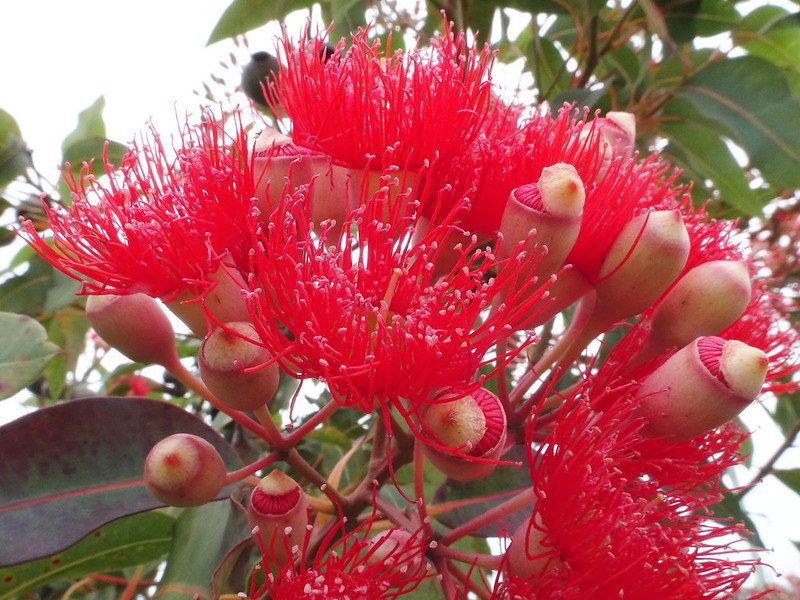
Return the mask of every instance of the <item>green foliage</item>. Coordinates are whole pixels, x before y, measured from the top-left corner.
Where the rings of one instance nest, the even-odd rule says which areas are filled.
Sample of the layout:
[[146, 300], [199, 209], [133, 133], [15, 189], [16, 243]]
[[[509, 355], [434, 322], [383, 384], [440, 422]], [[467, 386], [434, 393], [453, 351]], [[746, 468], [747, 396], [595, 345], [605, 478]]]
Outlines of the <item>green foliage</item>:
[[32, 318], [22, 315], [3, 312], [0, 315], [0, 330], [7, 339], [16, 341], [0, 345], [0, 399], [8, 398], [12, 396], [35, 380], [47, 364], [58, 352], [58, 347], [47, 340], [47, 334], [44, 328]]
[[78, 542], [63, 551], [42, 559], [0, 569], [0, 600], [9, 600], [28, 590], [34, 589], [50, 582], [69, 580], [93, 573], [114, 571], [159, 559], [170, 549], [175, 518], [160, 512], [151, 511], [117, 520], [95, 530]]

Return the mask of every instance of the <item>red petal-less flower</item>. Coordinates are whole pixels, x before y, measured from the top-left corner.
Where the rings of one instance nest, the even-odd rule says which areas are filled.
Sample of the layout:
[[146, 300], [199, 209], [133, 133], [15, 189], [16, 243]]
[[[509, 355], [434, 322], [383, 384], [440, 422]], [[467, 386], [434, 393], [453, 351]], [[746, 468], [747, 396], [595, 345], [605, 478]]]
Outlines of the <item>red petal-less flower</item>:
[[82, 282], [85, 294], [130, 294], [139, 292], [169, 301], [185, 291], [197, 296], [209, 286], [208, 275], [219, 268], [220, 257], [228, 255], [236, 266], [246, 266], [249, 239], [246, 222], [254, 191], [249, 144], [239, 122], [235, 119], [236, 132], [230, 136], [225, 132], [223, 123], [206, 118], [198, 125], [186, 126], [176, 148], [172, 148], [153, 130], [132, 144], [119, 167], [105, 163], [109, 178], [98, 180], [84, 171], [78, 179], [68, 176], [67, 183], [72, 194], [72, 203], [69, 207], [46, 208], [53, 235], [52, 246], [27, 222], [22, 223], [21, 236], [45, 259], [68, 275]]
[[438, 157], [444, 159], [464, 151], [471, 143], [486, 116], [490, 100], [492, 53], [488, 46], [479, 52], [467, 48], [464, 33], [454, 34], [448, 26], [443, 35], [434, 39], [429, 48], [418, 48], [405, 54], [382, 47], [380, 41], [370, 41], [368, 29], [354, 34], [349, 47], [341, 40], [331, 57], [324, 52], [325, 40], [320, 36], [291, 43], [286, 35], [279, 50], [282, 64], [277, 86], [269, 95], [272, 102], [286, 113], [291, 120], [291, 137], [296, 144], [328, 155], [338, 165], [362, 169], [366, 166], [377, 170], [393, 165], [415, 170]]
[[[514, 330], [523, 329], [527, 322], [526, 312], [540, 297], [544, 290], [518, 290], [517, 276], [536, 262], [537, 256], [515, 253], [505, 265], [497, 265], [489, 249], [472, 247], [468, 239], [456, 265], [443, 277], [434, 276], [434, 263], [443, 238], [452, 232], [445, 224], [433, 227], [417, 241], [411, 239], [419, 217], [417, 202], [395, 202], [389, 185], [364, 202], [345, 222], [343, 237], [334, 244], [311, 233], [303, 190], [285, 196], [264, 225], [255, 221], [251, 304], [255, 326], [263, 342], [289, 373], [299, 378], [311, 377], [326, 380], [335, 399], [343, 405], [356, 405], [368, 413], [377, 401], [405, 399], [414, 405], [430, 400], [433, 390], [449, 387], [466, 388], [477, 385], [476, 371], [486, 363], [504, 364], [511, 356], [487, 357], [488, 351]], [[506, 293], [505, 301], [481, 321], [481, 314]]]
[[[312, 528], [308, 528], [302, 548], [296, 548], [295, 560], [275, 562], [273, 546], [256, 534], [262, 554], [262, 563], [254, 573], [249, 596], [253, 600], [267, 597], [276, 599], [365, 600], [391, 599], [411, 594], [423, 580], [435, 574], [424, 554], [427, 547], [421, 537], [398, 530], [391, 530], [371, 535], [371, 530], [375, 515], [369, 519], [351, 531], [347, 530], [347, 519], [342, 517], [327, 533], [311, 553], [310, 547]], [[266, 579], [260, 584], [259, 578]]]
[[[653, 452], [652, 442], [641, 435], [638, 422], [630, 418], [631, 399], [624, 399], [605, 412], [595, 412], [588, 400], [580, 398], [570, 401], [554, 425], [552, 433], [528, 461], [537, 498], [527, 530], [525, 524], [513, 543], [522, 545], [507, 555], [512, 573], [506, 573], [496, 590], [497, 598], [595, 598], [708, 598], [729, 597], [743, 584], [757, 561], [750, 559], [736, 561], [730, 558], [731, 547], [725, 536], [738, 531], [735, 527], [709, 522], [707, 508], [720, 498], [715, 486], [724, 469], [737, 460], [736, 449], [742, 437], [728, 429], [711, 444], [660, 444], [659, 452]], [[686, 478], [681, 486], [675, 472]], [[528, 545], [527, 556], [518, 552]]]

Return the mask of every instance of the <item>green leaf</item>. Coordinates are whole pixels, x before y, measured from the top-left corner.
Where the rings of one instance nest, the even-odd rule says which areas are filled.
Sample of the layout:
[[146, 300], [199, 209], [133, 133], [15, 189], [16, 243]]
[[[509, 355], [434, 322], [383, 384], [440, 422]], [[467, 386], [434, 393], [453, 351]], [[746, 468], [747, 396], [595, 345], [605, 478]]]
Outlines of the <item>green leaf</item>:
[[673, 41], [680, 43], [691, 42], [697, 37], [711, 36], [727, 32], [734, 28], [741, 19], [733, 4], [728, 0], [686, 0], [679, 2], [671, 2], [663, 8], [666, 19], [666, 24]]
[[[532, 486], [526, 463], [525, 451], [521, 445], [515, 445], [503, 456], [503, 460], [512, 461], [522, 461], [523, 465], [519, 467], [512, 465], [499, 465], [486, 477], [472, 482], [457, 482], [448, 478], [442, 486], [435, 492], [434, 500], [437, 504], [464, 499], [478, 498], [494, 492], [509, 491]], [[451, 528], [484, 514], [487, 510], [499, 505], [508, 500], [512, 496], [506, 495], [499, 498], [487, 500], [454, 509], [438, 517], [439, 521]], [[524, 509], [508, 515], [504, 518], [474, 531], [471, 535], [483, 537], [497, 537], [502, 530], [512, 531], [530, 515], [530, 509]]]
[[738, 38], [743, 47], [751, 54], [768, 60], [785, 71], [788, 80], [794, 94], [800, 96], [800, 52], [800, 14], [794, 14], [770, 23], [764, 28], [749, 35], [741, 33]]
[[26, 170], [31, 164], [30, 155], [23, 139], [17, 121], [8, 113], [0, 108], [0, 188], [12, 181]]
[[335, 33], [333, 41], [337, 37], [349, 37], [350, 33], [366, 25], [365, 8], [364, 2], [360, 0], [328, 0], [331, 6], [332, 22]]
[[0, 364], [0, 399], [9, 398], [34, 381], [51, 359], [59, 352], [59, 348], [47, 340], [47, 334], [44, 328], [36, 321], [28, 316], [4, 312], [0, 312]]
[[800, 101], [791, 92], [785, 75], [778, 67], [764, 59], [751, 55], [714, 62], [702, 69], [676, 89], [676, 96], [690, 101], [699, 114], [711, 124], [715, 124], [747, 153], [753, 163], [773, 186], [789, 189], [800, 187], [800, 146], [796, 143], [800, 136]]
[[29, 315], [34, 317], [57, 310], [75, 302], [75, 293], [79, 291], [80, 284], [56, 269], [26, 246], [18, 255], [23, 262], [26, 258], [28, 262], [28, 269], [21, 275], [9, 279], [0, 285], [0, 306], [10, 312], [15, 312]]
[[106, 134], [105, 124], [102, 118], [102, 112], [105, 106], [105, 100], [102, 95], [96, 99], [94, 103], [79, 113], [77, 127], [62, 141], [62, 153], [66, 155], [70, 147], [87, 139], [97, 138], [104, 139]]
[[155, 597], [159, 600], [211, 600], [211, 582], [217, 568], [234, 548], [250, 537], [251, 528], [240, 507], [229, 501], [212, 503], [201, 507], [185, 510], [176, 523], [173, 545], [169, 555], [167, 568]]
[[742, 522], [750, 533], [746, 538], [748, 542], [757, 547], [765, 547], [763, 543], [753, 521], [740, 505], [738, 496], [729, 492], [724, 494], [722, 501], [711, 507], [714, 515], [719, 518], [729, 518], [734, 522]]
[[785, 485], [795, 492], [800, 494], [800, 468], [796, 468], [798, 469], [782, 470], [773, 471], [773, 474]]
[[[79, 113], [77, 127], [62, 141], [62, 162], [68, 163], [72, 174], [77, 175], [86, 164], [91, 166], [89, 170], [93, 175], [98, 176], [106, 172], [103, 159], [105, 155], [110, 164], [120, 164], [122, 158], [127, 150], [126, 146], [106, 139], [106, 130], [102, 115], [105, 104], [104, 96], [100, 96], [94, 103]], [[62, 198], [69, 198], [69, 190], [63, 180], [59, 184], [59, 191]]]
[[145, 488], [142, 478], [144, 460], [153, 445], [168, 435], [179, 432], [193, 433], [209, 441], [218, 449], [229, 469], [240, 468], [240, 461], [228, 443], [200, 419], [169, 403], [143, 398], [96, 397], [70, 401], [32, 413], [0, 428], [0, 529], [3, 533], [3, 543], [0, 547], [0, 565], [17, 564], [59, 552], [98, 527], [120, 517], [162, 506]]
[[308, 7], [314, 4], [313, 0], [234, 0], [224, 12], [214, 28], [207, 42], [210, 45], [221, 40], [239, 35], [261, 26], [272, 20], [281, 20], [292, 11]]
[[78, 578], [87, 574], [112, 571], [158, 559], [168, 551], [172, 540], [172, 531], [175, 519], [160, 512], [147, 512], [114, 521], [94, 531], [77, 543], [58, 554], [35, 561], [0, 569], [0, 600], [8, 600], [24, 592], [51, 582]]
[[63, 351], [50, 362], [45, 370], [45, 376], [47, 381], [50, 398], [55, 400], [61, 397], [66, 381], [67, 373], [75, 369], [78, 359], [84, 348], [85, 335], [90, 327], [84, 311], [73, 307], [66, 307], [53, 315], [47, 328], [50, 341], [59, 346]]
[[534, 82], [542, 97], [551, 97], [564, 91], [569, 83], [570, 75], [560, 51], [554, 43], [545, 37], [538, 37], [534, 40], [532, 60], [534, 77], [538, 79]]
[[[705, 179], [710, 179], [719, 192], [720, 200], [735, 209], [738, 215], [755, 216], [762, 214], [763, 205], [758, 202], [756, 194], [750, 187], [742, 168], [735, 159], [727, 145], [715, 129], [707, 127], [705, 120], [694, 110], [692, 105], [684, 100], [676, 99], [665, 105], [664, 114], [665, 118], [660, 132], [669, 140], [669, 145], [664, 152], [675, 164], [699, 174], [695, 181], [695, 185], [706, 189]], [[712, 189], [707, 189], [707, 196], [711, 196]]]

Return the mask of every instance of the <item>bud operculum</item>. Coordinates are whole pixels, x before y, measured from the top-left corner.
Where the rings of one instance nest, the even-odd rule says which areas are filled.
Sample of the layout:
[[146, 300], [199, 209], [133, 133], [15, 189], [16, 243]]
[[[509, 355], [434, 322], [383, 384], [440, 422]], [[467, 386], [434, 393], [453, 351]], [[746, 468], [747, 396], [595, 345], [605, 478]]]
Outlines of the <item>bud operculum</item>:
[[251, 493], [247, 511], [249, 521], [258, 528], [263, 541], [269, 546], [276, 560], [285, 561], [291, 554], [294, 548], [302, 544], [308, 524], [307, 500], [303, 491], [295, 481], [279, 470], [273, 470], [258, 483]]
[[257, 344], [258, 336], [253, 326], [246, 322], [231, 322], [214, 331], [205, 339], [200, 348], [198, 359], [202, 379], [215, 396], [227, 406], [239, 410], [250, 411], [263, 406], [271, 400], [277, 390], [279, 382], [279, 369], [268, 350]]
[[166, 504], [179, 507], [199, 506], [213, 500], [224, 486], [226, 481], [226, 468], [220, 455], [213, 445], [198, 436], [180, 433], [172, 435], [157, 443], [151, 450], [146, 458], [144, 468], [144, 479], [146, 487], [157, 498]]
[[677, 441], [691, 439], [733, 419], [758, 396], [765, 380], [769, 362], [765, 353], [740, 341], [710, 336], [699, 338], [676, 353], [644, 379], [637, 393], [639, 401], [634, 415], [645, 419], [644, 431], [649, 435]]
[[[470, 394], [451, 401], [438, 401], [431, 404], [422, 416], [422, 422], [426, 432], [432, 436], [437, 443], [447, 447], [446, 449], [425, 445], [425, 451], [432, 464], [453, 479], [460, 481], [471, 481], [488, 475], [497, 465], [492, 460], [497, 458], [503, 453], [506, 437], [506, 416], [498, 397], [482, 388]], [[470, 456], [488, 460], [486, 461], [470, 461]]]
[[93, 329], [104, 341], [133, 361], [149, 364], [170, 364], [177, 359], [173, 329], [168, 318], [156, 300], [144, 294], [139, 293], [123, 296], [110, 295], [96, 296], [89, 296], [86, 305], [86, 315]]

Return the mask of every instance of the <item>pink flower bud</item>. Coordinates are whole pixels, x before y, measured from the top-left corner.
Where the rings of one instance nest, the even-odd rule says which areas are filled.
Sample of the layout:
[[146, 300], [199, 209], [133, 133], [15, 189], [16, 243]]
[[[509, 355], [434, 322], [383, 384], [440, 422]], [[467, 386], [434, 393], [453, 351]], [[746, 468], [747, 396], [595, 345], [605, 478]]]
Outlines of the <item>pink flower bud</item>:
[[431, 404], [422, 416], [424, 431], [432, 436], [435, 442], [453, 451], [426, 445], [424, 449], [432, 464], [451, 478], [458, 481], [471, 481], [488, 475], [495, 467], [497, 463], [471, 461], [468, 457], [474, 457], [491, 460], [499, 457], [504, 450], [506, 437], [506, 415], [498, 398], [487, 390], [480, 388], [470, 395], [450, 401], [440, 399]]
[[247, 285], [231, 257], [227, 257], [215, 272], [208, 275], [209, 290], [203, 295], [202, 302], [195, 293], [188, 291], [182, 293], [174, 300], [166, 304], [169, 310], [185, 323], [194, 334], [201, 338], [206, 336], [209, 328], [206, 310], [210, 313], [215, 320], [221, 323], [233, 321], [244, 321], [249, 319], [249, 315], [242, 291]]
[[259, 534], [264, 543], [270, 548], [276, 560], [283, 562], [294, 553], [294, 548], [302, 545], [308, 523], [307, 500], [301, 487], [291, 478], [279, 470], [274, 470], [259, 482], [251, 494], [247, 510], [250, 523], [259, 528]]
[[226, 481], [226, 468], [218, 451], [207, 441], [195, 435], [181, 433], [172, 435], [157, 443], [151, 450], [146, 458], [144, 468], [144, 482], [149, 491], [157, 498], [168, 505], [180, 507], [197, 506], [213, 500], [224, 486]]
[[584, 186], [574, 166], [564, 163], [557, 163], [543, 169], [538, 184], [523, 185], [512, 191], [504, 212], [500, 227], [503, 239], [497, 254], [500, 260], [510, 257], [519, 243], [525, 240], [527, 249], [532, 250], [534, 245], [547, 248], [547, 254], [541, 260], [532, 276], [545, 277], [558, 270], [571, 250], [579, 233], [585, 196]]
[[168, 318], [156, 300], [144, 294], [139, 293], [130, 295], [119, 296], [113, 295], [89, 296], [86, 305], [86, 315], [92, 327], [104, 341], [133, 361], [149, 364], [170, 364], [177, 359], [173, 327]]
[[633, 113], [616, 111], [610, 111], [601, 119], [600, 130], [602, 136], [617, 153], [617, 155], [628, 157], [632, 156], [635, 147], [636, 127], [635, 117]]
[[511, 542], [506, 552], [506, 556], [509, 572], [521, 578], [526, 579], [539, 575], [548, 570], [557, 568], [563, 564], [554, 548], [554, 544], [540, 523], [540, 518], [537, 514], [531, 519], [520, 524], [511, 536]]
[[765, 380], [769, 360], [764, 352], [737, 340], [725, 340], [719, 337], [710, 336], [699, 338], [680, 350], [644, 379], [637, 393], [639, 403], [634, 414], [645, 419], [644, 432], [653, 437], [664, 437], [677, 441], [691, 439], [733, 419], [758, 396]]
[[688, 256], [690, 245], [688, 234], [679, 211], [675, 210], [651, 211], [632, 219], [623, 229], [612, 245], [601, 267], [596, 285], [597, 303], [595, 309], [596, 319], [610, 323], [639, 313], [655, 302], [682, 271]]
[[[253, 326], [246, 322], [231, 322], [214, 331], [205, 339], [200, 348], [198, 358], [201, 376], [205, 384], [224, 405], [237, 410], [252, 411], [268, 403], [272, 398], [277, 390], [279, 382], [279, 369], [276, 362], [264, 365], [272, 360], [272, 355], [264, 348], [258, 344], [259, 338]], [[247, 371], [244, 370], [265, 365], [257, 370]]]
[[358, 180], [349, 169], [333, 163], [329, 156], [295, 145], [291, 138], [270, 127], [266, 127], [257, 139], [255, 146], [255, 167], [257, 206], [266, 216], [276, 207], [286, 182], [290, 181], [293, 189], [304, 185], [308, 186], [309, 215], [312, 222], [317, 225], [332, 218], [340, 227], [359, 196]]
[[750, 300], [751, 294], [751, 284], [747, 267], [744, 262], [719, 260], [701, 264], [687, 272], [664, 297], [653, 314], [651, 338], [658, 340], [662, 348], [673, 346], [681, 348], [700, 336], [717, 334], [733, 323], [742, 315]]

